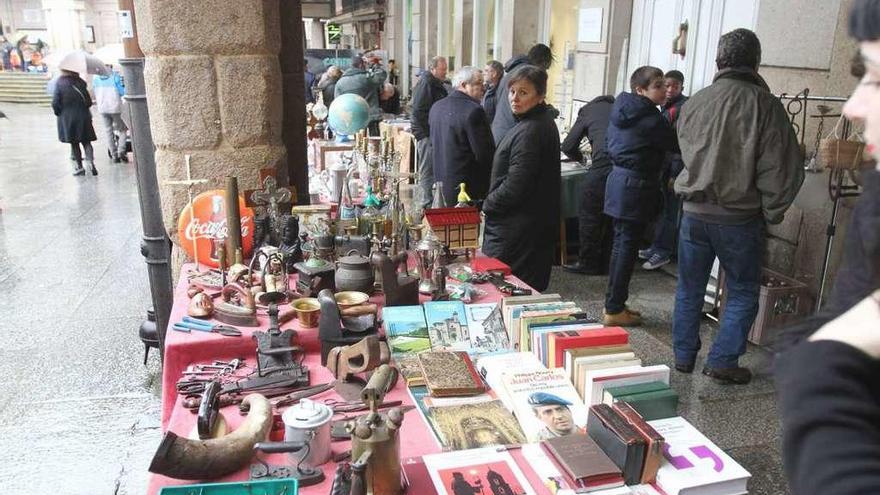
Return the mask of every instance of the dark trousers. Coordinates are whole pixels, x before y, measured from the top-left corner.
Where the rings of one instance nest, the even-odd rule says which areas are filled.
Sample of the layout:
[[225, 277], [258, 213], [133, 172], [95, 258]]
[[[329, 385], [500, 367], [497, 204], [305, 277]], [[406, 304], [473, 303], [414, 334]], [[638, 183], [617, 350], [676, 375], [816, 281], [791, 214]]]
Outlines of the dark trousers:
[[618, 219], [614, 218], [613, 223], [613, 239], [609, 269], [609, 278], [606, 292], [605, 309], [606, 313], [612, 314], [619, 313], [625, 309], [625, 304], [629, 295], [629, 285], [638, 255], [639, 244], [644, 232], [646, 223]]
[[708, 223], [685, 214], [682, 218], [678, 251], [678, 268], [679, 272], [672, 326], [673, 346], [676, 363], [693, 363], [701, 347], [699, 331], [701, 314], [706, 288], [714, 260], [716, 255], [725, 274], [726, 303], [719, 330], [708, 356], [706, 365], [713, 368], [728, 368], [738, 366], [738, 357], [745, 353], [747, 336], [757, 314], [760, 289], [761, 270], [765, 236], [763, 219], [757, 218], [745, 224], [731, 225]]
[[658, 219], [653, 243], [651, 247], [652, 252], [664, 258], [669, 258], [674, 253], [678, 235], [679, 215], [681, 204], [680, 198], [672, 191], [668, 189], [664, 191], [663, 200], [664, 200], [662, 214]]
[[581, 265], [592, 271], [603, 272], [607, 269], [611, 250], [611, 240], [612, 222], [611, 218], [604, 214], [605, 190], [608, 175], [612, 167], [602, 167], [597, 169], [590, 169], [586, 172], [581, 199], [579, 206], [579, 260]]

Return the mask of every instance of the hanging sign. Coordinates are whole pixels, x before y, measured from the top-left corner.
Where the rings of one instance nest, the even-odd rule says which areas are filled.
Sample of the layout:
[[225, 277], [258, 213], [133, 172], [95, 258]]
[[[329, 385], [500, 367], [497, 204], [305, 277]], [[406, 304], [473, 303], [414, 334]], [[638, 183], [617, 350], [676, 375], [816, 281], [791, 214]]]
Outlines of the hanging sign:
[[134, 38], [134, 32], [131, 11], [127, 10], [118, 10], [118, 16], [120, 31], [120, 38], [127, 39]]
[[326, 26], [328, 41], [329, 44], [340, 44], [342, 35], [342, 29], [341, 25], [333, 23], [327, 23]]
[[[228, 234], [224, 197], [224, 190], [211, 190], [200, 194], [193, 199], [192, 208], [189, 204], [182, 210], [178, 224], [178, 232], [180, 245], [192, 257], [197, 258], [200, 263], [216, 268], [219, 267], [219, 253], [224, 247], [226, 238]], [[254, 211], [246, 206], [244, 198], [239, 194], [239, 206], [241, 217], [242, 250], [245, 259], [253, 249]], [[227, 263], [231, 264], [232, 260], [227, 257]]]

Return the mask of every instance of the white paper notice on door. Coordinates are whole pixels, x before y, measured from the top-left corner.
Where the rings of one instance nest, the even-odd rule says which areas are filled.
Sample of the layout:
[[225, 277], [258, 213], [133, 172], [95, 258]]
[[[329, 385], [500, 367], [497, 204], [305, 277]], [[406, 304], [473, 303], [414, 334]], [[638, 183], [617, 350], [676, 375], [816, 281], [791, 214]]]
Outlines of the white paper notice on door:
[[579, 13], [578, 42], [600, 43], [602, 39], [603, 8], [580, 8]]

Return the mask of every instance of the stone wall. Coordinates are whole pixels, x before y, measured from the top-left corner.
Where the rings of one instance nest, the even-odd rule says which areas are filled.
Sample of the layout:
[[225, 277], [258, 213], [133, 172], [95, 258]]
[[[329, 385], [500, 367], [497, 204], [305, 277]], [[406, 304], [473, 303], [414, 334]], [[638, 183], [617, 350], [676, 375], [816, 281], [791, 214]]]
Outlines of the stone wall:
[[197, 2], [182, 2], [171, 0], [135, 0], [140, 45], [146, 57], [145, 78], [158, 177], [161, 192], [163, 219], [171, 240], [177, 243], [177, 218], [187, 203], [187, 187], [166, 185], [166, 181], [186, 179], [185, 155], [191, 155], [192, 178], [208, 179], [208, 183], [195, 188], [195, 193], [225, 187], [225, 176], [238, 176], [240, 190], [257, 188], [260, 169], [284, 167], [286, 151], [282, 143], [282, 81], [278, 55], [280, 46], [279, 3], [272, 0], [204, 0]]

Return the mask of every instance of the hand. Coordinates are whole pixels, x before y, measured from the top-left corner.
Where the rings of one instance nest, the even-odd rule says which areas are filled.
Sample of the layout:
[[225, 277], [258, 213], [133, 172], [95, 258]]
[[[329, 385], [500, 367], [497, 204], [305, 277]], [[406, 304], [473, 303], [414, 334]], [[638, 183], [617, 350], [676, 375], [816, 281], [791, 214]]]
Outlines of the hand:
[[880, 334], [877, 330], [880, 319], [880, 289], [863, 300], [841, 316], [825, 325], [810, 337], [808, 341], [837, 341], [859, 349], [875, 359], [880, 359]]

